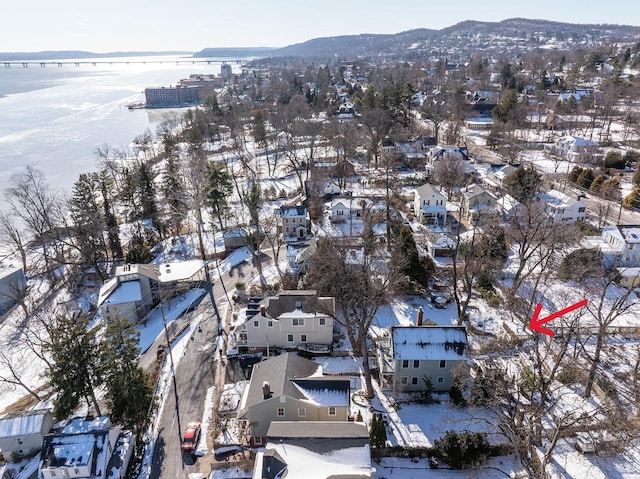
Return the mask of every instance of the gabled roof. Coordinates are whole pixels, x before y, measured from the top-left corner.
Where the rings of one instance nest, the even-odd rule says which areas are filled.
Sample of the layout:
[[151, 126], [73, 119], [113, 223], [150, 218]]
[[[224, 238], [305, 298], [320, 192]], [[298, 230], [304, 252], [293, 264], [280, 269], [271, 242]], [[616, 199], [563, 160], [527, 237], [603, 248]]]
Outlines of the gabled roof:
[[627, 244], [635, 244], [640, 243], [640, 225], [617, 225], [617, 228], [620, 234]]
[[263, 401], [263, 384], [268, 382], [272, 396], [286, 396], [301, 399], [305, 397], [289, 379], [294, 378], [308, 378], [312, 376], [321, 377], [323, 368], [315, 362], [290, 353], [285, 353], [254, 365], [247, 393], [243, 397], [243, 403], [239, 409], [244, 409]]
[[479, 185], [474, 183], [469, 185], [462, 190], [461, 194], [467, 198], [468, 200], [481, 195], [484, 194], [491, 196], [489, 192]]
[[429, 183], [425, 183], [425, 184], [419, 187], [414, 190], [420, 199], [421, 198], [434, 195], [439, 197], [446, 198], [435, 186]]
[[458, 360], [466, 358], [467, 341], [466, 328], [462, 326], [392, 326], [391, 331], [391, 336], [394, 360]]
[[289, 217], [287, 218], [296, 217], [307, 217], [307, 207], [303, 205], [296, 205], [292, 206], [280, 206], [280, 215], [283, 217]]
[[321, 365], [292, 353], [285, 353], [254, 365], [248, 389], [242, 400], [239, 410], [243, 411], [254, 405], [264, 401], [263, 388], [264, 384], [268, 383], [272, 397], [284, 396], [307, 401], [318, 406], [339, 406], [348, 405], [350, 381], [348, 377], [332, 376], [323, 376]]
[[[113, 278], [101, 288], [100, 296], [98, 302], [98, 306], [104, 305], [114, 305], [123, 304], [140, 301], [142, 300], [142, 292], [140, 282], [139, 280], [127, 281], [119, 283], [117, 278]], [[116, 286], [112, 290], [111, 286], [115, 284]], [[111, 283], [115, 280], [115, 283]]]

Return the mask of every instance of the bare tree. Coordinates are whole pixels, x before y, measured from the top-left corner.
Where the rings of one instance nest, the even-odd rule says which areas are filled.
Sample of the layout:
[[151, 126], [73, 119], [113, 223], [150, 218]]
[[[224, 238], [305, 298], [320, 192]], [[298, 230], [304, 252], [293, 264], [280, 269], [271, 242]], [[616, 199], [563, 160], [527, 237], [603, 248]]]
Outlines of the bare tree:
[[57, 195], [46, 182], [42, 172], [29, 166], [21, 173], [14, 174], [10, 179], [10, 185], [5, 191], [5, 197], [12, 211], [21, 221], [34, 240], [40, 245], [44, 262], [44, 268], [47, 273], [52, 273], [54, 266], [52, 248], [54, 252], [58, 249], [55, 241], [60, 220], [64, 215], [62, 211], [62, 203]]
[[12, 249], [12, 253], [16, 253], [21, 260], [23, 271], [27, 272], [28, 270], [27, 258], [28, 246], [28, 242], [24, 235], [24, 233], [16, 223], [12, 215], [4, 211], [0, 213], [0, 237], [5, 245], [7, 245]]

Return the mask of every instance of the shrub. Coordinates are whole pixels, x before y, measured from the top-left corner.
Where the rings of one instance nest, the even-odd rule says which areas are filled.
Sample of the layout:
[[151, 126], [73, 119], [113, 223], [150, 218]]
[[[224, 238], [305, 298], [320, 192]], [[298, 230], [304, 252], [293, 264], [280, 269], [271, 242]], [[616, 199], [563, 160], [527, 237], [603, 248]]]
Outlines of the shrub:
[[453, 469], [462, 469], [477, 466], [483, 463], [490, 452], [491, 448], [487, 439], [486, 434], [482, 433], [465, 431], [461, 433], [454, 431], [448, 431], [443, 438], [435, 441], [434, 445], [440, 457]]
[[608, 152], [605, 158], [604, 162], [604, 166], [606, 169], [610, 168], [621, 169], [625, 169], [625, 161], [621, 153], [613, 150]]

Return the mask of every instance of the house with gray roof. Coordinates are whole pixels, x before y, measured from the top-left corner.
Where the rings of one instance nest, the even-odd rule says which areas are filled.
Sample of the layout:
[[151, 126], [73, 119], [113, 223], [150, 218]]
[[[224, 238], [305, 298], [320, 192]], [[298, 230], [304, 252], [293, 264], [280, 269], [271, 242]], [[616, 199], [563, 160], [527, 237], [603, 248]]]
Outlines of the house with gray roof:
[[281, 206], [279, 211], [282, 223], [281, 224], [281, 231], [283, 236], [286, 241], [305, 240], [310, 233], [311, 226], [310, 217], [306, 206], [302, 205], [285, 206]]
[[475, 183], [468, 185], [462, 189], [461, 193], [460, 214], [460, 218], [472, 224], [476, 224], [488, 220], [496, 215], [496, 198], [481, 186]]
[[454, 373], [459, 367], [467, 367], [467, 339], [466, 328], [462, 326], [422, 326], [422, 311], [418, 315], [417, 326], [391, 326], [388, 335], [377, 343], [381, 387], [401, 392], [417, 392], [425, 390], [424, 376], [431, 378], [434, 391], [443, 392], [449, 391], [453, 383]]
[[323, 375], [322, 368], [318, 363], [290, 353], [285, 353], [254, 365], [250, 381], [244, 391], [238, 410], [237, 418], [244, 426], [247, 440], [252, 447], [261, 447], [265, 445], [268, 430], [272, 423], [278, 421], [321, 421], [345, 422], [349, 421], [351, 382], [348, 377]]
[[2, 314], [16, 304], [25, 293], [26, 287], [26, 283], [24, 271], [20, 268], [0, 268], [0, 314]]
[[318, 297], [316, 290], [286, 290], [281, 292], [276, 296], [270, 296], [261, 300], [259, 304], [251, 309], [247, 308], [246, 320], [236, 325], [231, 333], [239, 352], [248, 352], [265, 351], [269, 348], [275, 348], [294, 349], [305, 343], [320, 344], [330, 346], [333, 341], [333, 335], [335, 307], [335, 297]]

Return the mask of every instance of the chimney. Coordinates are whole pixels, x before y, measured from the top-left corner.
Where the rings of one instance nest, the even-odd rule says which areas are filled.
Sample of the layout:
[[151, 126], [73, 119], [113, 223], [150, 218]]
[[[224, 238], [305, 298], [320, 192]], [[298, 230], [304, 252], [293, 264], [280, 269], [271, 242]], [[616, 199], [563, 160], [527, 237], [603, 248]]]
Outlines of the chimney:
[[260, 312], [261, 316], [266, 316], [266, 306], [263, 304], [261, 304], [260, 307]]
[[421, 307], [418, 309], [417, 316], [416, 326], [422, 326], [423, 320], [423, 308]]
[[262, 388], [263, 392], [263, 400], [270, 399], [272, 396], [270, 389], [270, 385], [269, 382], [265, 381], [263, 384]]

